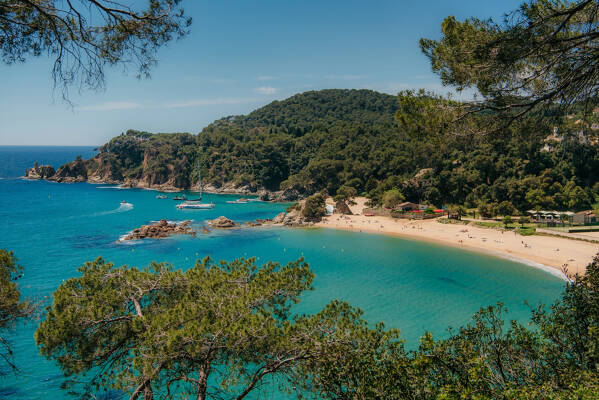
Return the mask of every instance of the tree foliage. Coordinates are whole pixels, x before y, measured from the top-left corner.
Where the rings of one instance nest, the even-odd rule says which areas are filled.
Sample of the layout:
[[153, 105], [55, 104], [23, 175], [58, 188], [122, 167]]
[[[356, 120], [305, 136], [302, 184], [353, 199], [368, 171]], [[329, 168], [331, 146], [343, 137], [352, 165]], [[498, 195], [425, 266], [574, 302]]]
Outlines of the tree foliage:
[[36, 305], [29, 300], [23, 300], [18, 286], [16, 281], [23, 275], [23, 268], [17, 264], [16, 259], [13, 253], [0, 248], [0, 356], [2, 363], [0, 366], [0, 374], [6, 373], [6, 366], [10, 370], [14, 370], [18, 368], [13, 362], [13, 353], [8, 335], [14, 329], [17, 322], [27, 319], [32, 316], [36, 309]]
[[[422, 128], [422, 137], [410, 123], [422, 118], [418, 107], [404, 107], [408, 94], [400, 102], [393, 96], [366, 90], [326, 90], [300, 94], [283, 101], [278, 101], [244, 116], [229, 117], [214, 122], [197, 135], [184, 133], [154, 134], [130, 130], [101, 147], [99, 155], [86, 162], [89, 175], [100, 175], [111, 181], [138, 181], [158, 185], [170, 182], [181, 188], [189, 188], [197, 179], [197, 160], [201, 163], [203, 181], [218, 187], [230, 183], [251, 190], [294, 189], [305, 196], [324, 190], [334, 196], [350, 187], [367, 196], [376, 204], [382, 204], [382, 196], [387, 190], [399, 190], [408, 201], [435, 204], [461, 204], [475, 208], [479, 202], [491, 204], [509, 201], [521, 212], [537, 207], [560, 210], [589, 209], [597, 194], [595, 186], [599, 184], [599, 146], [596, 141], [597, 131], [589, 129], [580, 135], [581, 124], [552, 124], [546, 120], [522, 120], [503, 130], [501, 134], [482, 137], [472, 133], [446, 137], [426, 136], [429, 127]], [[393, 117], [396, 113], [407, 116], [398, 127]], [[414, 103], [436, 101], [433, 97], [423, 95]], [[573, 120], [583, 119], [582, 112], [573, 116]]]
[[404, 196], [399, 190], [395, 189], [390, 189], [392, 190], [389, 190], [384, 193], [382, 198], [383, 206], [390, 209], [393, 209], [403, 201], [406, 200]]
[[156, 62], [155, 56], [158, 49], [167, 43], [186, 34], [192, 19], [185, 17], [178, 0], [147, 0], [143, 2], [127, 2], [100, 0], [73, 0], [67, 1], [45, 0], [0, 0], [0, 53], [2, 62], [9, 64], [26, 61], [29, 57], [47, 54], [54, 59], [52, 74], [55, 85], [62, 88], [64, 97], [68, 98], [68, 88], [74, 84], [82, 88], [98, 89], [104, 86], [104, 68], [108, 65], [133, 65], [137, 70], [138, 76], [148, 76], [150, 69]]
[[299, 295], [311, 287], [313, 275], [306, 264], [299, 261], [283, 266], [270, 262], [258, 269], [253, 259], [215, 263], [206, 258], [184, 273], [168, 265], [154, 263], [144, 269], [117, 267], [100, 259], [83, 265], [79, 270], [82, 276], [65, 281], [54, 294], [54, 300], [35, 335], [43, 355], [55, 359], [68, 376], [89, 376], [89, 389], [111, 388], [128, 392], [131, 400], [143, 395], [146, 400], [158, 395], [169, 398], [185, 393], [199, 399], [227, 396], [240, 399], [261, 385], [265, 377], [280, 373], [308, 354], [302, 344], [306, 333], [295, 323], [289, 307], [299, 301]]
[[65, 281], [56, 292], [46, 318], [35, 333], [43, 355], [57, 360], [67, 375], [88, 376], [92, 387], [99, 389], [117, 388], [129, 394], [129, 398], [221, 398], [242, 399], [264, 384], [276, 383], [299, 398], [362, 399], [379, 398], [435, 400], [442, 399], [595, 399], [599, 394], [599, 255], [587, 268], [585, 275], [572, 276], [563, 294], [549, 309], [542, 305], [533, 308], [530, 326], [506, 321], [507, 309], [501, 304], [481, 309], [466, 326], [450, 331], [447, 339], [435, 340], [430, 332], [422, 336], [418, 349], [406, 351], [398, 330], [387, 330], [383, 324], [370, 325], [364, 320], [362, 311], [340, 301], [333, 301], [314, 315], [295, 315], [292, 308], [304, 291], [311, 288], [313, 274], [301, 259], [284, 267], [270, 262], [259, 268], [250, 260], [214, 263], [206, 259], [184, 272], [156, 263], [143, 270], [114, 266], [99, 259], [80, 268], [82, 276]]
[[302, 214], [306, 219], [308, 221], [319, 221], [322, 216], [326, 215], [326, 209], [325, 196], [320, 193], [315, 194], [310, 196], [306, 199], [303, 209], [302, 207]]
[[474, 87], [484, 100], [467, 104], [455, 110], [453, 122], [459, 121], [458, 130], [475, 114], [478, 123], [486, 122], [479, 130], [504, 126], [533, 111], [556, 105], [567, 109], [578, 103], [593, 105], [596, 101], [599, 79], [599, 67], [597, 55], [599, 10], [599, 3], [594, 0], [565, 1], [561, 0], [537, 0], [523, 3], [519, 9], [506, 15], [503, 23], [473, 18], [461, 22], [452, 16], [446, 18], [441, 25], [443, 37], [439, 40], [421, 39], [420, 46], [431, 62], [432, 68], [441, 78], [443, 84], [453, 86], [460, 90]]

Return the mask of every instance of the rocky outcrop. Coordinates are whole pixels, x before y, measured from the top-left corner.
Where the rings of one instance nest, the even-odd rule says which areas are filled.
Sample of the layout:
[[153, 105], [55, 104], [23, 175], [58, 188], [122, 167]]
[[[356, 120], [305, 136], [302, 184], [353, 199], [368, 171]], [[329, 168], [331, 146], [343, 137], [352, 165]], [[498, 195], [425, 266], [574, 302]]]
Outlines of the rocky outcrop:
[[53, 176], [48, 179], [53, 181], [67, 183], [79, 182], [83, 182], [87, 181], [88, 175], [87, 171], [86, 162], [80, 156], [74, 161], [66, 164], [60, 167]]
[[25, 178], [34, 180], [47, 179], [55, 175], [56, 171], [52, 166], [48, 165], [38, 166], [38, 162], [35, 162], [33, 167], [26, 170], [25, 174]]
[[[258, 192], [258, 188], [256, 186], [248, 184], [243, 184], [239, 185], [232, 183], [226, 183], [222, 184], [214, 183], [209, 183], [204, 185], [203, 190], [208, 193], [227, 194], [255, 194]], [[199, 190], [199, 185], [195, 185], [190, 189], [195, 190]]]
[[275, 216], [272, 221], [275, 224], [282, 224], [285, 218], [286, 213], [285, 212], [281, 212], [281, 213]]
[[339, 201], [337, 201], [335, 205], [335, 211], [341, 214], [348, 215], [353, 215], [353, 214], [348, 205], [345, 201], [341, 200]]
[[148, 238], [165, 238], [175, 234], [186, 234], [195, 236], [196, 232], [190, 227], [191, 221], [185, 221], [178, 223], [175, 222], [171, 223], [163, 219], [158, 222], [150, 225], [143, 225], [140, 227], [135, 229], [121, 239], [121, 241], [138, 240]]
[[123, 182], [123, 174], [120, 166], [109, 154], [101, 153], [86, 162], [86, 165], [88, 173], [88, 181], [92, 183], [104, 183], [117, 184]]
[[209, 225], [214, 228], [231, 228], [237, 226], [234, 221], [224, 216], [221, 216], [217, 218], [208, 222]]

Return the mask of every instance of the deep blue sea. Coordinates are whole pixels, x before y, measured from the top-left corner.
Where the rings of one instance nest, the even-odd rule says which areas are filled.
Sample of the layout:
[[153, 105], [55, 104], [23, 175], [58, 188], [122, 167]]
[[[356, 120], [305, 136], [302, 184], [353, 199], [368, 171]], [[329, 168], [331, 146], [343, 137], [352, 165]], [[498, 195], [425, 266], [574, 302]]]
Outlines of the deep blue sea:
[[[19, 179], [25, 168], [37, 161], [57, 167], [79, 155], [87, 158], [95, 152], [92, 147], [0, 147], [0, 248], [13, 250], [25, 269], [25, 277], [19, 281], [25, 296], [46, 301], [63, 280], [77, 275], [77, 268], [84, 262], [100, 256], [119, 265], [144, 266], [153, 260], [169, 262], [182, 269], [191, 267], [196, 259], [209, 255], [217, 260], [256, 256], [260, 262], [270, 260], [286, 263], [303, 256], [316, 273], [315, 290], [307, 293], [297, 310], [303, 312], [315, 312], [332, 299], [342, 299], [362, 308], [369, 322], [384, 321], [388, 327], [400, 328], [409, 348], [417, 347], [418, 339], [427, 329], [439, 337], [447, 336], [447, 327], [457, 327], [467, 322], [480, 307], [502, 302], [509, 306], [509, 318], [527, 321], [530, 309], [524, 302], [548, 304], [554, 301], [564, 287], [564, 282], [544, 271], [510, 261], [433, 244], [377, 235], [336, 231], [327, 229], [251, 228], [215, 232], [195, 237], [177, 237], [160, 240], [149, 240], [129, 245], [117, 243], [118, 237], [142, 224], [161, 219], [176, 220], [192, 219], [197, 227], [207, 220], [223, 215], [240, 222], [273, 216], [285, 209], [287, 205], [256, 202], [245, 204], [226, 204], [237, 196], [205, 195], [217, 207], [212, 210], [177, 210], [175, 201], [156, 199], [156, 191], [117, 188], [113, 186], [82, 183], [64, 184]], [[70, 399], [69, 393], [59, 387], [64, 379], [58, 366], [40, 356], [33, 339], [36, 322], [19, 327], [12, 339], [20, 374], [0, 377], [0, 399]], [[132, 208], [119, 207], [122, 200], [133, 204]]]

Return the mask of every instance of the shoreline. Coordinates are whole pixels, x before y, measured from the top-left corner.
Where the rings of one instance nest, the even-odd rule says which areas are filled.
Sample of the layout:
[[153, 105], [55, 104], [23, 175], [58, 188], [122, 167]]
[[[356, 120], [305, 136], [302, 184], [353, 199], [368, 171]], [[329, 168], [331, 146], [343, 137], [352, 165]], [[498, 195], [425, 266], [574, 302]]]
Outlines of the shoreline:
[[599, 246], [591, 243], [564, 238], [541, 236], [522, 236], [513, 232], [460, 224], [442, 224], [435, 219], [425, 220], [400, 220], [387, 217], [368, 217], [361, 215], [342, 216], [338, 213], [324, 218], [315, 227], [384, 235], [434, 243], [459, 249], [481, 253], [513, 261], [543, 270], [564, 280], [569, 280], [562, 270], [566, 266], [568, 274], [584, 274], [587, 266], [599, 250]]
[[402, 235], [394, 232], [370, 231], [357, 231], [353, 229], [345, 229], [341, 227], [322, 226], [317, 223], [315, 227], [323, 229], [340, 230], [350, 232], [386, 236], [420, 242], [425, 242], [470, 252], [481, 254], [515, 262], [534, 268], [542, 270], [565, 281], [572, 281], [560, 268], [537, 262], [526, 258], [515, 256], [513, 254], [472, 246], [461, 246], [445, 241], [432, 238], [426, 238], [409, 235]]

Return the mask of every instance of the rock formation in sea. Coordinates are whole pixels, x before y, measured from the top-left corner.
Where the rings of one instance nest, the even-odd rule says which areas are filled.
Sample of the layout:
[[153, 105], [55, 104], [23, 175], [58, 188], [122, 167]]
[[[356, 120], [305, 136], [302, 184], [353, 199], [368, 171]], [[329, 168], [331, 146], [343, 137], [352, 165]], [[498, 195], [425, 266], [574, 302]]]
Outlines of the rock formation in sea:
[[211, 221], [207, 221], [210, 226], [214, 228], [231, 228], [237, 226], [237, 224], [232, 220], [224, 216], [221, 216]]
[[121, 241], [138, 240], [148, 238], [165, 238], [171, 235], [178, 234], [185, 234], [195, 236], [196, 232], [190, 227], [191, 221], [187, 220], [179, 223], [174, 222], [170, 223], [164, 219], [163, 219], [153, 224], [147, 225], [143, 225], [140, 227], [135, 229], [121, 239]]
[[26, 170], [25, 176], [27, 179], [38, 180], [43, 179], [47, 179], [55, 175], [56, 171], [53, 167], [49, 165], [45, 165], [39, 166], [37, 162], [35, 162], [33, 167]]

